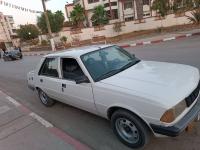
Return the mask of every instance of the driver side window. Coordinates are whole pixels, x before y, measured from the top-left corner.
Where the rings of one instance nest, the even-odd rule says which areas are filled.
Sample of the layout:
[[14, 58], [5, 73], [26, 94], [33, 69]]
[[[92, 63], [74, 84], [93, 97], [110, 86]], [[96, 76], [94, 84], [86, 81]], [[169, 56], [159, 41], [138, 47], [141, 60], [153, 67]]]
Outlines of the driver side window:
[[61, 65], [62, 75], [63, 79], [75, 81], [78, 78], [84, 75], [84, 74], [78, 63], [75, 59], [71, 58], [62, 58], [61, 61]]

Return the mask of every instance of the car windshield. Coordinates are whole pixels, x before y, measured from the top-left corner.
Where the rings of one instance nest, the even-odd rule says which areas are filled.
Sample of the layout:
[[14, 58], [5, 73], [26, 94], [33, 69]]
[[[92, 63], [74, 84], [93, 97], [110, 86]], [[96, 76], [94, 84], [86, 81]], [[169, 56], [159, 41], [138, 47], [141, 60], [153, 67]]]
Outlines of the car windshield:
[[117, 46], [112, 46], [105, 48], [101, 49], [85, 54], [81, 56], [82, 61], [90, 74], [94, 81], [97, 82], [104, 79], [112, 76], [134, 65], [138, 63], [141, 60], [137, 59], [134, 55], [132, 55], [123, 49]]

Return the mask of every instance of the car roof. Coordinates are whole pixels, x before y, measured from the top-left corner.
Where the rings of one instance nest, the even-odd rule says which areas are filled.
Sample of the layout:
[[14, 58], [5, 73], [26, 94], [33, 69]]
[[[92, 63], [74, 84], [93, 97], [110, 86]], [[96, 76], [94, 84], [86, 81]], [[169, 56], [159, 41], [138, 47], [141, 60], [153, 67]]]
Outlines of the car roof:
[[52, 53], [45, 56], [43, 57], [66, 57], [64, 56], [72, 57], [76, 58], [79, 57], [84, 54], [94, 51], [96, 51], [96, 50], [112, 46], [114, 45], [92, 45], [90, 46], [86, 46], [74, 48], [67, 49], [62, 51]]

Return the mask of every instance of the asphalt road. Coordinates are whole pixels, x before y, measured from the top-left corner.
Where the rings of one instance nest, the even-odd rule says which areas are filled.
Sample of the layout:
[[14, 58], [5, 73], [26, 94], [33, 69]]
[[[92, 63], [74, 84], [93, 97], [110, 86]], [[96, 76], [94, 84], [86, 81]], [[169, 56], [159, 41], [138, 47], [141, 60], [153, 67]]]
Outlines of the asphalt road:
[[[128, 148], [119, 142], [112, 132], [109, 122], [106, 120], [86, 112], [61, 103], [57, 103], [54, 107], [48, 108], [44, 107], [40, 102], [36, 94], [27, 88], [26, 78], [26, 74], [36, 66], [41, 57], [32, 56], [30, 57], [26, 57], [22, 60], [10, 62], [5, 62], [2, 60], [0, 60], [0, 88], [7, 92], [16, 99], [25, 105], [33, 111], [37, 113], [52, 123], [57, 127], [61, 129], [80, 141], [89, 146], [93, 149], [98, 150], [130, 150]], [[200, 69], [200, 36], [198, 36], [189, 38], [157, 44], [131, 48], [126, 49], [135, 54], [139, 58], [147, 60], [170, 62], [192, 65]], [[163, 138], [159, 139], [153, 138], [150, 144], [143, 149], [158, 150], [162, 148], [162, 150], [168, 149], [175, 150], [198, 150], [200, 146], [200, 128], [200, 124], [197, 124], [193, 131], [189, 133], [185, 133], [175, 138]]]

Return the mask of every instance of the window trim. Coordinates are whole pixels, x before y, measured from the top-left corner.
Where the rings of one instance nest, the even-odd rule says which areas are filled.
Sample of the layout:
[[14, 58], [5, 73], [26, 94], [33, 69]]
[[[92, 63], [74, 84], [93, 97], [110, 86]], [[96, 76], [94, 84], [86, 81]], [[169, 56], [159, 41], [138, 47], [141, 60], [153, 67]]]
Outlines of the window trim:
[[[59, 63], [59, 58], [57, 57], [46, 57], [43, 61], [40, 68], [39, 67], [38, 76], [42, 76], [52, 78], [59, 79], [60, 77]], [[57, 69], [58, 77], [56, 77], [44, 74], [41, 74], [41, 70], [42, 70], [47, 59], [55, 59], [56, 61], [56, 58], [58, 63], [57, 64]]]
[[93, 2], [89, 2], [89, 0], [87, 0], [88, 4], [91, 4], [99, 2], [101, 0], [93, 0]]
[[74, 80], [66, 79], [63, 77], [62, 60], [63, 59], [72, 59], [76, 60], [76, 61], [78, 64], [84, 75], [89, 79], [89, 83], [91, 83], [91, 81], [89, 77], [87, 77], [89, 76], [85, 74], [88, 74], [84, 72], [86, 71], [80, 66], [82, 66], [79, 61], [79, 59], [73, 57], [67, 56], [62, 56], [64, 57], [60, 57], [59, 67], [60, 65], [59, 70], [60, 68], [60, 79], [67, 81], [73, 82], [76, 83]]

